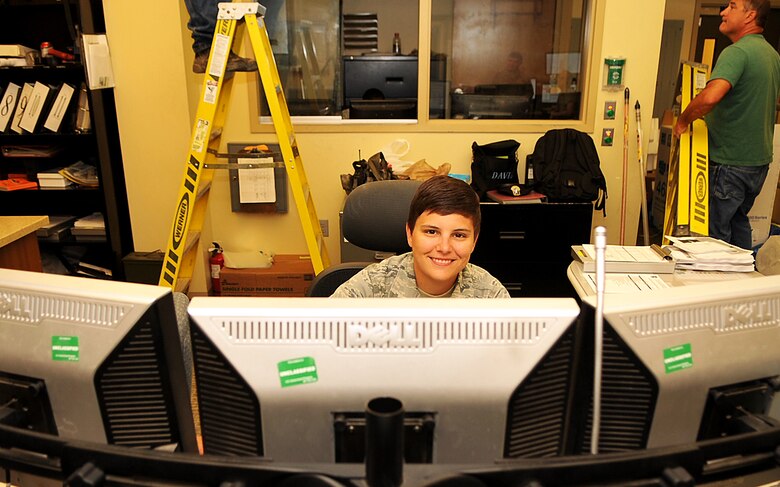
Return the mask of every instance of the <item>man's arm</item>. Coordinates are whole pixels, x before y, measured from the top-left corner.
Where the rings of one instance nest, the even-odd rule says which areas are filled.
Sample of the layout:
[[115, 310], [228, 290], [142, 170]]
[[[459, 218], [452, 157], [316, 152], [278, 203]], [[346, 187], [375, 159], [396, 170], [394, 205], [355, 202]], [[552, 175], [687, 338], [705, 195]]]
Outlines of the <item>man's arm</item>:
[[683, 133], [687, 131], [690, 124], [710, 112], [724, 97], [729, 92], [732, 87], [730, 83], [724, 79], [717, 78], [710, 81], [706, 86], [688, 105], [681, 115], [679, 116], [674, 128], [674, 134], [677, 138]]

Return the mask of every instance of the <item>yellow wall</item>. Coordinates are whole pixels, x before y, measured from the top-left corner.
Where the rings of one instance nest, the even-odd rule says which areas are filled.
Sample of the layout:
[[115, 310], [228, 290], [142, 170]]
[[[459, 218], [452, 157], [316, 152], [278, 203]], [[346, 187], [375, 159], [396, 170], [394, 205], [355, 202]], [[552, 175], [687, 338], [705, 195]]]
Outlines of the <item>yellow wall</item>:
[[[165, 246], [187, 154], [192, 115], [201, 77], [190, 73], [192, 56], [188, 34], [182, 32], [188, 18], [181, 2], [104, 0], [106, 22], [116, 81], [116, 96], [123, 155], [136, 251], [154, 250]], [[634, 243], [640, 209], [640, 169], [636, 157], [636, 126], [633, 105], [638, 98], [643, 108], [643, 131], [649, 131], [665, 6], [665, 0], [596, 0], [603, 34], [599, 52], [594, 53], [590, 89], [595, 98], [594, 140], [599, 144], [602, 128], [615, 128], [614, 147], [598, 147], [610, 194], [606, 219], [594, 212], [594, 225], [607, 225], [610, 244], [619, 242], [623, 161], [623, 93], [601, 91], [604, 57], [620, 56], [628, 58], [624, 82], [630, 87], [629, 178], [626, 219], [626, 244]], [[469, 173], [471, 142], [485, 143], [512, 137], [522, 143], [518, 156], [523, 162], [542, 132], [534, 133], [436, 133], [404, 132], [401, 128], [395, 133], [358, 132], [344, 133], [308, 133], [297, 129], [298, 142], [320, 219], [329, 220], [330, 236], [326, 239], [332, 262], [339, 262], [338, 213], [345, 195], [340, 186], [339, 174], [349, 172], [359, 150], [366, 158], [396, 138], [406, 138], [411, 144], [408, 160], [426, 159], [433, 167], [445, 162], [452, 163], [452, 172]], [[226, 173], [217, 173], [203, 237], [206, 242], [216, 239], [227, 249], [236, 251], [261, 250], [279, 253], [307, 253], [306, 246], [294, 207], [287, 215], [231, 214]], [[234, 82], [229, 118], [221, 142], [274, 142], [271, 134], [253, 134], [249, 132], [248, 75], [238, 74]], [[199, 264], [190, 291], [198, 293], [206, 290], [204, 266]], [[619, 101], [615, 121], [600, 120], [605, 101]]]

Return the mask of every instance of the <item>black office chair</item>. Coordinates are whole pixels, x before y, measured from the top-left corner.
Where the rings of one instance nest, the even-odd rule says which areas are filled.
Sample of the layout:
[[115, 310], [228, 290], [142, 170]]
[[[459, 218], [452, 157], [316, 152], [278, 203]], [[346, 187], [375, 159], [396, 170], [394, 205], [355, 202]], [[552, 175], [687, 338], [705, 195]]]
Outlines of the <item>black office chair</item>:
[[[405, 180], [386, 180], [370, 182], [359, 186], [348, 195], [343, 209], [342, 228], [345, 239], [359, 247], [382, 252], [403, 253], [409, 251], [405, 229], [411, 201], [421, 181]], [[330, 266], [318, 274], [313, 281], [306, 296], [315, 297], [328, 297], [343, 283], [372, 262], [347, 262]]]

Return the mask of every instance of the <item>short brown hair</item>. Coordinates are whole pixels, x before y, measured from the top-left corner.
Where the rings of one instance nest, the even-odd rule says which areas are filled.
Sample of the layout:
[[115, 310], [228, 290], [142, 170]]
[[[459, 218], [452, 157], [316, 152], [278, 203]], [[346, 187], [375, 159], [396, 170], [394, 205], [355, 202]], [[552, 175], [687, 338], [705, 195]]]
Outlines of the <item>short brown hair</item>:
[[475, 236], [479, 234], [481, 217], [478, 195], [465, 181], [445, 175], [431, 177], [422, 183], [416, 192], [411, 203], [407, 223], [410, 229], [414, 229], [417, 218], [423, 213], [427, 211], [441, 215], [458, 214], [471, 219], [473, 223]]
[[762, 28], [764, 27], [768, 18], [770, 12], [771, 6], [769, 0], [744, 0], [744, 8], [749, 11], [750, 10], [756, 10], [756, 25]]

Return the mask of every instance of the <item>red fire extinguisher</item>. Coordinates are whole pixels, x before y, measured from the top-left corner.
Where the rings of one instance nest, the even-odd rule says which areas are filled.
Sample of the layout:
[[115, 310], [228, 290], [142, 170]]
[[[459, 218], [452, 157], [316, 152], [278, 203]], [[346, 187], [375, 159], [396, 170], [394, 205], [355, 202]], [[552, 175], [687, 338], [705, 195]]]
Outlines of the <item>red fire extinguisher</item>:
[[210, 249], [211, 253], [209, 260], [212, 286], [212, 295], [217, 296], [221, 295], [220, 271], [224, 266], [224, 261], [223, 250], [217, 242], [213, 242], [213, 248]]

